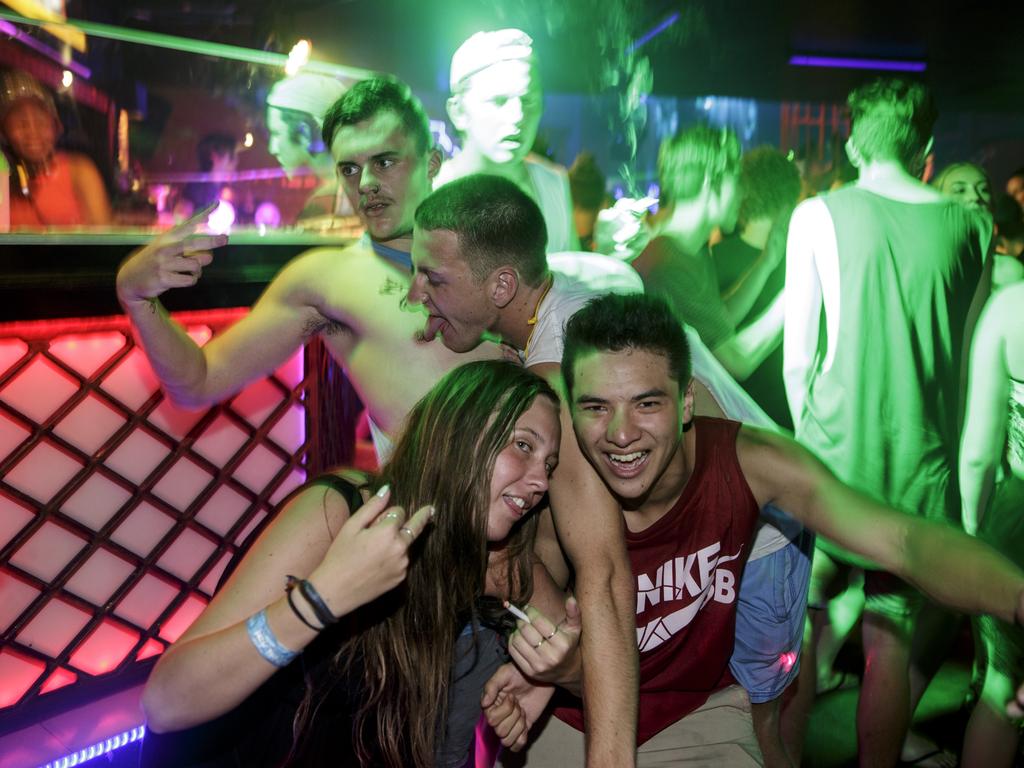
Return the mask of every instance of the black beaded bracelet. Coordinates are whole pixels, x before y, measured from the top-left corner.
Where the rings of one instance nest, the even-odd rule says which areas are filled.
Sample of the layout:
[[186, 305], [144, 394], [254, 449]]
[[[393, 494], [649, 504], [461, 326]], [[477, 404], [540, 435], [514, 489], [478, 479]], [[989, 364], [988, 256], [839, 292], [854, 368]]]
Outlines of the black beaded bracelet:
[[289, 575], [286, 588], [287, 601], [292, 611], [301, 622], [311, 629], [318, 632], [325, 628], [322, 626], [319, 627], [308, 621], [295, 604], [293, 596], [294, 591], [294, 587], [298, 584], [299, 580], [295, 577]]
[[300, 591], [303, 596], [311, 606], [317, 619], [326, 627], [337, 622], [338, 618], [330, 610], [326, 603], [311, 583], [307, 580], [303, 579], [298, 581], [297, 585]]

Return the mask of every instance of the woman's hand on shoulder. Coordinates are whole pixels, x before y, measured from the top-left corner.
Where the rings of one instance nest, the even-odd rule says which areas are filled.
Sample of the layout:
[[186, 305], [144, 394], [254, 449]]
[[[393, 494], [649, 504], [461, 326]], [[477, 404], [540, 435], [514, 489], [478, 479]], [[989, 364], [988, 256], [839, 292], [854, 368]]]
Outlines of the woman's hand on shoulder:
[[409, 563], [408, 551], [415, 540], [423, 533], [433, 516], [433, 508], [426, 505], [409, 517], [401, 506], [387, 507], [390, 491], [386, 486], [368, 501], [345, 522], [334, 539], [322, 561], [308, 577], [336, 617], [344, 615], [388, 592], [405, 579]]

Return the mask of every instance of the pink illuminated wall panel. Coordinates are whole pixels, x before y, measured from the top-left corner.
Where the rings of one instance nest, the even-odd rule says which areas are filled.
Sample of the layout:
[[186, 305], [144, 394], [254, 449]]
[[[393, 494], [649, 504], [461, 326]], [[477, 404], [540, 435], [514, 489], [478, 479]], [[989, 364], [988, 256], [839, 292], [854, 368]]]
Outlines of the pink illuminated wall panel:
[[[238, 545], [272, 515], [276, 504], [305, 478], [307, 381], [301, 352], [225, 404], [194, 411], [181, 410], [165, 399], [144, 355], [135, 345], [124, 319], [0, 324], [0, 714], [25, 711], [50, 698], [79, 692], [162, 652], [202, 612]], [[242, 314], [237, 309], [180, 315], [193, 338], [203, 344]]]

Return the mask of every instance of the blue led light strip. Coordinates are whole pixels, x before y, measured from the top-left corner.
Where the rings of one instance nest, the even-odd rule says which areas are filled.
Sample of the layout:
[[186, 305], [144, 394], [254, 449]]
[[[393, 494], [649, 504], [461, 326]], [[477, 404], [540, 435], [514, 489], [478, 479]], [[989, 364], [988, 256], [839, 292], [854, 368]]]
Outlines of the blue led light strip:
[[630, 45], [629, 50], [631, 52], [636, 51], [677, 22], [680, 18], [680, 12], [675, 12], [640, 37]]
[[922, 61], [856, 58], [802, 55], [793, 55], [788, 63], [793, 66], [821, 67], [828, 68], [880, 70], [920, 72], [926, 70], [926, 63]]
[[42, 768], [69, 768], [80, 765], [96, 757], [110, 753], [126, 745], [142, 739], [145, 734], [145, 726], [141, 725], [84, 748], [39, 767]]

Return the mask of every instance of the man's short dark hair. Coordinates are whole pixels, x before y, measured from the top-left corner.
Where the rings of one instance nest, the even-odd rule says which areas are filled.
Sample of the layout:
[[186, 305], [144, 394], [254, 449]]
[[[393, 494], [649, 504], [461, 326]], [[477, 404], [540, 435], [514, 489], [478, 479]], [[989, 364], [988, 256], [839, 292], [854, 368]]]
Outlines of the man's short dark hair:
[[415, 211], [415, 225], [424, 231], [447, 230], [456, 233], [463, 257], [476, 280], [483, 280], [497, 268], [508, 265], [516, 269], [521, 280], [529, 286], [538, 285], [547, 274], [546, 248], [547, 242], [546, 223], [537, 204], [513, 182], [502, 177], [485, 174], [472, 174], [445, 184], [425, 199]]
[[690, 350], [683, 323], [664, 299], [650, 294], [608, 294], [593, 300], [571, 317], [565, 327], [564, 346], [561, 369], [569, 396], [573, 398], [574, 366], [577, 359], [590, 352], [618, 352], [629, 349], [641, 350], [664, 356], [667, 360], [670, 374], [680, 385], [680, 395], [685, 389], [691, 377]]
[[766, 217], [773, 220], [785, 211], [791, 210], [798, 200], [801, 190], [800, 174], [795, 164], [773, 146], [762, 146], [745, 153], [742, 158], [740, 180], [741, 201], [739, 219], [743, 223]]
[[741, 148], [736, 134], [730, 128], [713, 128], [703, 123], [690, 127], [663, 141], [660, 147], [657, 164], [663, 204], [682, 202], [696, 198], [705, 181], [709, 181], [713, 189], [717, 190], [725, 177], [738, 172]]
[[335, 101], [324, 116], [323, 135], [326, 146], [330, 148], [337, 131], [342, 127], [349, 126], [369, 119], [383, 112], [391, 112], [399, 117], [406, 133], [415, 139], [418, 153], [426, 153], [432, 146], [429, 119], [422, 105], [406, 84], [390, 76], [381, 76], [358, 82]]
[[894, 160], [909, 169], [915, 158], [923, 152], [932, 136], [937, 112], [931, 93], [923, 84], [895, 78], [881, 78], [852, 91], [847, 100], [851, 115], [851, 140], [859, 153], [866, 161], [881, 160]]

